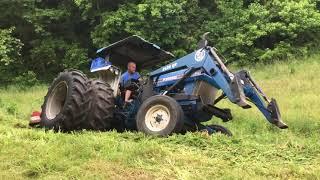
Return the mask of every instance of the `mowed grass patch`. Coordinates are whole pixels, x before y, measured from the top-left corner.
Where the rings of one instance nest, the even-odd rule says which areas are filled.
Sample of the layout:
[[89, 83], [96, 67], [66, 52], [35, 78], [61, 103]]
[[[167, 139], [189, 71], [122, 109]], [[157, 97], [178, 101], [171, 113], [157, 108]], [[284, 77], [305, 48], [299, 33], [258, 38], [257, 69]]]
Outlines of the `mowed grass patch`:
[[184, 135], [174, 135], [167, 138], [162, 138], [147, 136], [141, 133], [132, 132], [118, 133], [114, 131], [108, 132], [91, 132], [85, 131], [70, 133], [56, 133], [39, 129], [32, 129], [27, 126], [31, 111], [39, 110], [47, 90], [47, 86], [39, 86], [23, 90], [15, 87], [3, 88], [0, 92], [0, 179], [26, 179], [30, 178], [55, 179], [196, 179], [320, 179], [320, 99], [319, 94], [320, 80], [317, 76], [317, 72], [320, 68], [320, 57], [312, 57], [304, 60], [279, 63], [272, 65], [261, 65], [247, 68], [268, 96], [277, 98], [280, 107], [283, 119], [290, 127], [286, 130], [280, 130], [267, 122], [256, 108], [244, 110], [224, 100], [219, 106], [231, 108], [235, 119], [225, 124], [214, 118], [211, 123], [223, 124], [235, 134], [231, 138], [220, 135], [209, 136], [202, 133], [188, 133]]

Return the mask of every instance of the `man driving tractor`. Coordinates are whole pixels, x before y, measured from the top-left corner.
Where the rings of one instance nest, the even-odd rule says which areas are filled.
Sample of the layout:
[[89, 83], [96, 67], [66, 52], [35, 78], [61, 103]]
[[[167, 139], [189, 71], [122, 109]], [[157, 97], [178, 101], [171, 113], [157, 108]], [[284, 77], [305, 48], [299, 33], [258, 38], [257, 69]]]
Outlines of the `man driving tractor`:
[[125, 103], [129, 103], [133, 100], [130, 98], [132, 94], [133, 88], [132, 90], [129, 86], [130, 82], [128, 81], [133, 80], [138, 80], [140, 78], [140, 74], [137, 72], [136, 71], [136, 63], [133, 61], [129, 61], [127, 65], [127, 70], [126, 72], [122, 74], [120, 81], [120, 86], [124, 88], [124, 97]]

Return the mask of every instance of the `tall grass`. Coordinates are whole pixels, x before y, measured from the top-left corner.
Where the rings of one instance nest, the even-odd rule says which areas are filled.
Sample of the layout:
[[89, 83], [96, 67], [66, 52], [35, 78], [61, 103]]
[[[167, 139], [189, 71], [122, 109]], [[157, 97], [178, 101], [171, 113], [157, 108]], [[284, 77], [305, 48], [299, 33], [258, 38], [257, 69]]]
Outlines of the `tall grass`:
[[[268, 95], [277, 99], [281, 110], [283, 119], [290, 127], [286, 130], [280, 130], [268, 123], [256, 108], [244, 110], [226, 101], [218, 105], [231, 108], [235, 119], [225, 124], [235, 135], [231, 138], [220, 135], [210, 136], [200, 133], [189, 133], [185, 135], [176, 135], [166, 138], [157, 138], [134, 132], [119, 133], [113, 132], [92, 132], [56, 133], [39, 129], [32, 129], [27, 126], [31, 110], [39, 110], [47, 89], [44, 85], [22, 90], [16, 87], [9, 87], [0, 90], [0, 179], [16, 179], [35, 178], [58, 179], [92, 179], [221, 179], [320, 179], [320, 79], [317, 74], [320, 69], [320, 57], [316, 56], [301, 60], [296, 60], [269, 65], [260, 65], [253, 67], [249, 67], [250, 72]], [[211, 123], [224, 124], [218, 119], [213, 119]]]

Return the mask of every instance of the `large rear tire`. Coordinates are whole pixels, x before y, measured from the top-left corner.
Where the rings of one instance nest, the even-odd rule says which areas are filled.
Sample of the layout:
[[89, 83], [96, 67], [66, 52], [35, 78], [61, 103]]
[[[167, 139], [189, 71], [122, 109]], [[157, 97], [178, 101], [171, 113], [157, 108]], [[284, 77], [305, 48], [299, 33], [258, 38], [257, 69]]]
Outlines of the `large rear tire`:
[[145, 133], [151, 135], [167, 136], [173, 133], [179, 133], [182, 129], [184, 121], [183, 122], [184, 114], [180, 105], [172, 98], [168, 96], [161, 95], [157, 95], [149, 98], [145, 101], [143, 103], [140, 107], [137, 114], [136, 120], [137, 126], [137, 130]]
[[86, 84], [87, 78], [82, 72], [74, 70], [67, 70], [60, 73], [49, 88], [42, 107], [40, 126], [45, 128], [52, 129], [56, 130], [69, 131], [81, 128], [81, 122], [85, 121], [85, 117], [87, 109], [84, 103], [84, 94], [86, 91]]
[[115, 105], [113, 91], [110, 85], [101, 80], [95, 79], [97, 80], [89, 80], [87, 84], [88, 89], [86, 93], [85, 94], [86, 100], [84, 101], [88, 102], [88, 103], [90, 110], [88, 113], [87, 119], [82, 127], [89, 130], [98, 130], [102, 131], [105, 130], [109, 130], [113, 128], [114, 114]]

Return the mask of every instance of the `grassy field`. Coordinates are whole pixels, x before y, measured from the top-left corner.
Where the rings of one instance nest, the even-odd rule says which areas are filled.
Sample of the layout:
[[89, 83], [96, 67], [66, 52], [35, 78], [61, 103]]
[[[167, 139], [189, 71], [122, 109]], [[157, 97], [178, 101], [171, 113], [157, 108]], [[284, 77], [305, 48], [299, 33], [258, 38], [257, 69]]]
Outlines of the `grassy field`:
[[[32, 129], [27, 127], [30, 111], [39, 109], [47, 89], [44, 85], [25, 90], [12, 87], [0, 90], [0, 179], [24, 179], [29, 178], [54, 179], [173, 179], [320, 179], [320, 80], [319, 76], [320, 64], [320, 55], [303, 60], [286, 62], [266, 66], [262, 65], [248, 68], [268, 95], [277, 99], [282, 113], [283, 119], [290, 127], [286, 130], [280, 130], [266, 122], [256, 108], [244, 110], [227, 102], [220, 103], [221, 107], [227, 106], [231, 108], [234, 116], [234, 120], [225, 124], [235, 134], [231, 138], [220, 135], [209, 136], [202, 133], [189, 133], [185, 135], [176, 135], [166, 138], [161, 138], [146, 136], [140, 133], [128, 132], [124, 133], [108, 132], [76, 132], [71, 134], [47, 132], [41, 129]], [[223, 124], [220, 119], [212, 119], [214, 123]]]

